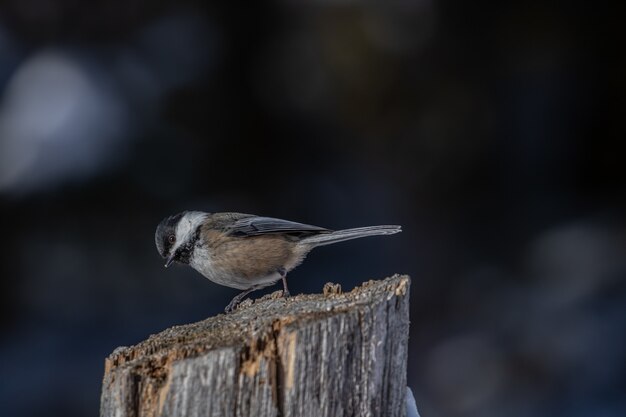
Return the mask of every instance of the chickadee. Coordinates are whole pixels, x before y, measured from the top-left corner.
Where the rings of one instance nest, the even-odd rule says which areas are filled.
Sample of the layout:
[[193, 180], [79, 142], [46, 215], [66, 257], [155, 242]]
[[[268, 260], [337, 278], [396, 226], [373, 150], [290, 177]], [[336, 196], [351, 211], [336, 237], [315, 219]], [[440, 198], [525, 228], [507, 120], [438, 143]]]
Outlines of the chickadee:
[[282, 279], [285, 297], [290, 296], [285, 275], [301, 263], [310, 250], [316, 247], [368, 236], [396, 234], [401, 231], [401, 226], [386, 225], [365, 227], [335, 231], [319, 227], [273, 218], [237, 213], [208, 213], [197, 211], [186, 211], [166, 218], [158, 225], [155, 236], [156, 245], [160, 255], [166, 259], [165, 267], [170, 266], [174, 261], [189, 265], [210, 280], [218, 284], [243, 290], [240, 294], [233, 298], [226, 308], [225, 312], [230, 312], [251, 292], [273, 284]]

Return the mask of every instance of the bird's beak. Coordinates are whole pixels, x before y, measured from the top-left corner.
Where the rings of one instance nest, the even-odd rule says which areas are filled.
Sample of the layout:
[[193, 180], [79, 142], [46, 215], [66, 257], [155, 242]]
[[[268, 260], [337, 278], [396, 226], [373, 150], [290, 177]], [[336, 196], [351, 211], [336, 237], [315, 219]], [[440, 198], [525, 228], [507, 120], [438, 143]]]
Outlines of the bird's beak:
[[171, 253], [173, 254], [169, 255], [164, 266], [167, 268], [174, 262], [175, 258], [175, 253]]

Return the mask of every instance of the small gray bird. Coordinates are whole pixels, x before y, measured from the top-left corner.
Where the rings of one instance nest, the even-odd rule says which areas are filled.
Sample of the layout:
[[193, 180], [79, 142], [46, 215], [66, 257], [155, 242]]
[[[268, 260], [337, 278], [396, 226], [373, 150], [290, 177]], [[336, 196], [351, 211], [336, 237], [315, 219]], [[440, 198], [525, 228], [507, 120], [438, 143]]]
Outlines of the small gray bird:
[[189, 265], [210, 280], [218, 284], [244, 290], [228, 304], [225, 311], [230, 312], [251, 292], [273, 284], [282, 279], [285, 297], [289, 296], [286, 278], [286, 274], [301, 263], [310, 250], [316, 247], [368, 236], [396, 234], [401, 231], [401, 226], [387, 225], [365, 227], [335, 231], [315, 226], [279, 219], [239, 213], [208, 213], [197, 211], [186, 211], [166, 218], [158, 225], [155, 236], [156, 245], [159, 253], [166, 260], [165, 267], [171, 265], [174, 261]]

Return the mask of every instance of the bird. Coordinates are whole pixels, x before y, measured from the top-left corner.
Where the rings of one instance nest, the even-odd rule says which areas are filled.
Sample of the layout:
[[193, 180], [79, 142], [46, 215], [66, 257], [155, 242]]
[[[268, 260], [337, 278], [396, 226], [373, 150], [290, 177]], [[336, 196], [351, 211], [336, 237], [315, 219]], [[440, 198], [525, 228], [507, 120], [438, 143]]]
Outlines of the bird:
[[287, 274], [301, 263], [310, 251], [317, 247], [363, 237], [381, 235], [391, 235], [401, 232], [401, 225], [383, 225], [354, 228], [335, 231], [325, 228], [281, 219], [234, 212], [211, 213], [199, 211], [184, 211], [165, 218], [158, 224], [155, 235], [155, 241], [158, 252], [165, 260], [165, 268], [175, 262], [188, 265], [213, 282], [223, 286], [243, 290], [225, 307], [225, 312], [232, 312], [247, 295], [254, 291], [274, 284], [282, 280], [284, 298], [290, 297], [287, 281]]

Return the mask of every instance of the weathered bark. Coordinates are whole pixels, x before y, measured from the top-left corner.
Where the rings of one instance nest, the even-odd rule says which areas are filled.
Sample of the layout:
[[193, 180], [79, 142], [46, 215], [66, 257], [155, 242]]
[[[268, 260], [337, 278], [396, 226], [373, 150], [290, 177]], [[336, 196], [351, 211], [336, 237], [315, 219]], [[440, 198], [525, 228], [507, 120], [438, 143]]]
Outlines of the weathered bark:
[[341, 293], [340, 286], [327, 284], [323, 294], [297, 296], [284, 300], [278, 292], [253, 302], [247, 301], [234, 313], [216, 316], [194, 324], [173, 327], [149, 338], [135, 346], [118, 348], [106, 359], [100, 413], [102, 417], [211, 416], [221, 417], [238, 416], [264, 417], [268, 416], [319, 417], [368, 416], [405, 416], [407, 346], [409, 326], [409, 277], [396, 275], [381, 281], [369, 281], [347, 293]]

